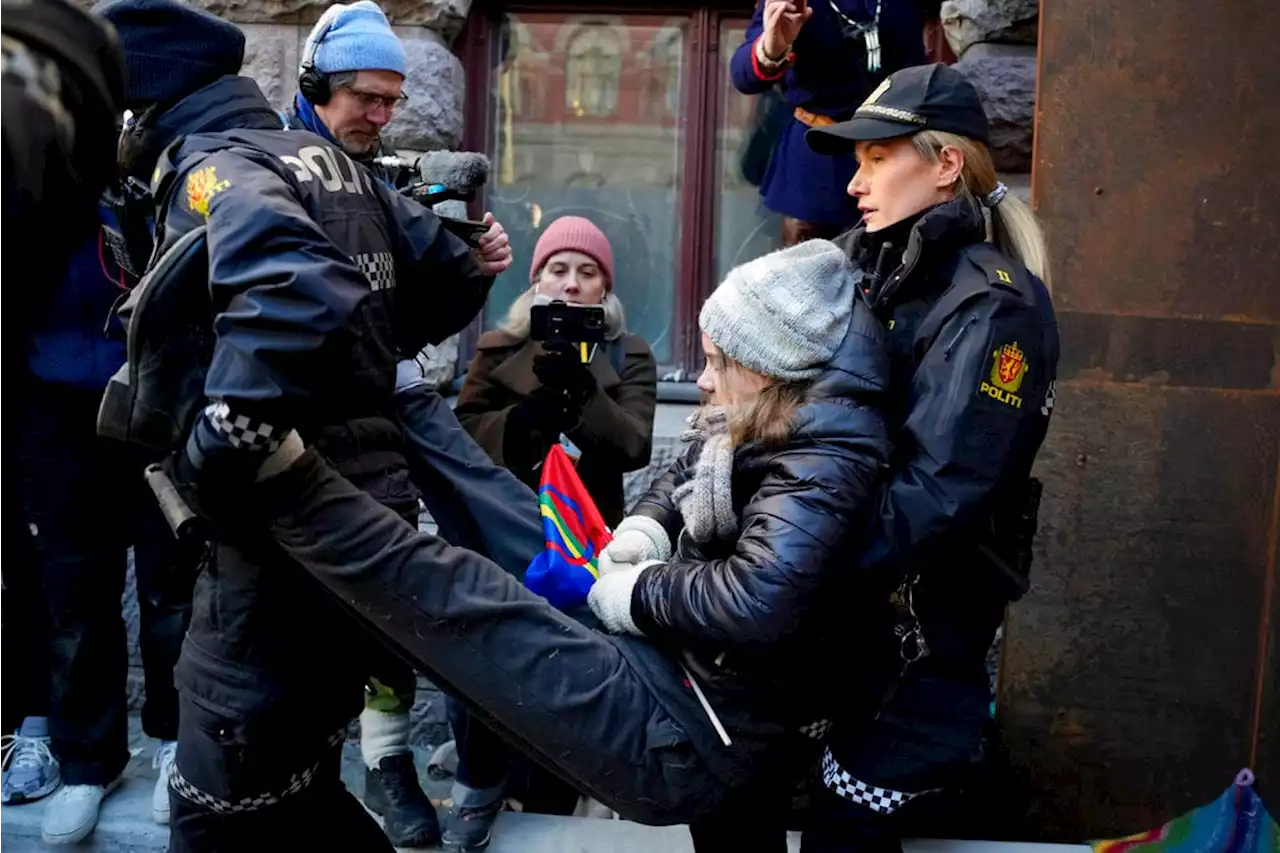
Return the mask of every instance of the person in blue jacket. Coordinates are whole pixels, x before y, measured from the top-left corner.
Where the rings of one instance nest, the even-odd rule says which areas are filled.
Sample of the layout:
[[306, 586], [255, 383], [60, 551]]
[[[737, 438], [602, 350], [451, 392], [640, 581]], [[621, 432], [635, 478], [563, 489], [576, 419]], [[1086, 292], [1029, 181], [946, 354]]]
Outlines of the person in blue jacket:
[[832, 238], [858, 223], [857, 205], [843, 192], [854, 171], [852, 155], [822, 156], [811, 151], [803, 141], [806, 130], [850, 118], [856, 108], [888, 74], [901, 68], [925, 63], [922, 17], [915, 0], [760, 0], [744, 40], [730, 60], [733, 84], [743, 94], [760, 94], [778, 86], [793, 113], [782, 129], [759, 188], [765, 208], [781, 216], [784, 246], [815, 237]]
[[[311, 132], [285, 129], [254, 81], [238, 75], [246, 38], [236, 26], [173, 0], [114, 0], [97, 8], [118, 32], [130, 72], [127, 100], [139, 117], [120, 145], [130, 174], [148, 178], [156, 209], [156, 259], [146, 293], [184, 292], [208, 299], [207, 318], [212, 323], [207, 374], [195, 398], [210, 401], [177, 436], [162, 428], [164, 444], [180, 446], [171, 479], [204, 494], [239, 500], [263, 460], [291, 428], [308, 435], [348, 477], [403, 519], [416, 523], [419, 509], [396, 395], [398, 365], [405, 355], [457, 332], [480, 311], [495, 275], [509, 267], [511, 254], [505, 233], [494, 220], [474, 249], [442, 227], [434, 213], [392, 191], [335, 144]], [[198, 576], [191, 622], [176, 669], [180, 698], [179, 750], [170, 783], [173, 851], [280, 848], [390, 850], [388, 838], [341, 784], [336, 757], [347, 726], [360, 707], [367, 677], [399, 664], [375, 638], [351, 621], [342, 603], [296, 573], [274, 571], [288, 562], [252, 522], [218, 530], [210, 566]], [[134, 304], [130, 333], [145, 342], [146, 304]], [[130, 429], [100, 422], [101, 430], [130, 435]], [[139, 385], [159, 380], [157, 373], [138, 372]]]

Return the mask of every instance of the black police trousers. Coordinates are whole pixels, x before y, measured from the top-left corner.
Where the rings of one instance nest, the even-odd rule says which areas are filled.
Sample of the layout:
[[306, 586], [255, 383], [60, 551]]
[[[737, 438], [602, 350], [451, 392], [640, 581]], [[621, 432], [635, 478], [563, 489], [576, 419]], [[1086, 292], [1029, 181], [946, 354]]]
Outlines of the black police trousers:
[[348, 726], [362, 708], [366, 678], [372, 673], [393, 671], [399, 663], [346, 614], [342, 606], [258, 535], [242, 532], [217, 546], [211, 561], [196, 582], [192, 620], [175, 673], [179, 694], [178, 748], [170, 789], [171, 816], [170, 851], [205, 852], [254, 849], [318, 849], [391, 851], [383, 832], [341, 783], [339, 756]]

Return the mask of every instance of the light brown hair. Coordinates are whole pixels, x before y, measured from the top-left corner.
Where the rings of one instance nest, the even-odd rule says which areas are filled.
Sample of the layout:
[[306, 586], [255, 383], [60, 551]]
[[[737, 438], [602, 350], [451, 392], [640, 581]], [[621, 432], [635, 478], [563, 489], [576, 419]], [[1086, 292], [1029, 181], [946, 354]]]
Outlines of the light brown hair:
[[[796, 414], [808, 399], [810, 381], [783, 382], [764, 377], [770, 381], [752, 400], [742, 403], [731, 402], [733, 409], [729, 422], [730, 439], [734, 447], [757, 441], [767, 448], [775, 450], [785, 446], [793, 435]], [[724, 371], [753, 371], [718, 351], [716, 356], [720, 361], [719, 367]]]
[[[1047, 241], [1037, 217], [1024, 202], [1009, 192], [998, 204], [990, 208], [990, 227], [988, 237], [1001, 251], [1019, 261], [1050, 288]], [[926, 130], [915, 134], [912, 138], [916, 150], [929, 162], [937, 162], [940, 151], [945, 147], [957, 148], [964, 156], [964, 167], [956, 188], [956, 196], [980, 202], [997, 187], [998, 181], [994, 164], [989, 148], [981, 142], [954, 134], [936, 131]]]

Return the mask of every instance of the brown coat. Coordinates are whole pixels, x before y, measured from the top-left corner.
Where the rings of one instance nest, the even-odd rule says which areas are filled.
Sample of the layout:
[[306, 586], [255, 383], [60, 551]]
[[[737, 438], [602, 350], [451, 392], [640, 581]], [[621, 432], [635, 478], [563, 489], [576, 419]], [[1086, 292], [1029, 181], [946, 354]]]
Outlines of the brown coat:
[[[577, 471], [608, 525], [614, 526], [624, 517], [623, 473], [644, 468], [650, 461], [656, 394], [656, 364], [648, 345], [640, 337], [629, 334], [607, 345], [626, 348], [621, 377], [615, 370], [607, 347], [601, 347], [589, 366], [599, 389], [584, 407], [581, 424], [566, 435], [582, 452]], [[529, 339], [520, 340], [503, 330], [493, 330], [481, 336], [455, 410], [461, 424], [498, 464], [505, 465], [533, 489], [539, 487], [540, 469], [514, 466], [505, 461], [503, 449], [508, 416], [512, 408], [539, 386], [533, 371], [533, 358], [543, 352], [542, 345]], [[529, 458], [540, 460], [558, 437], [532, 434], [528, 440], [538, 443]]]

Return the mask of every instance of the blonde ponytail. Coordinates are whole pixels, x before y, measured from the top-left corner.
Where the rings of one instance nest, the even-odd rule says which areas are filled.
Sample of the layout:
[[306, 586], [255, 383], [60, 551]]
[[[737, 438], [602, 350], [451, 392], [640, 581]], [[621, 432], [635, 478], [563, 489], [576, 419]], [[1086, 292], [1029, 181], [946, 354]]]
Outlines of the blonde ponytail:
[[[1006, 192], [998, 203], [989, 207], [982, 205], [990, 214], [988, 239], [1001, 251], [1019, 261], [1051, 289], [1047, 242], [1042, 227], [1035, 215], [1023, 201]], [[957, 197], [967, 198], [980, 205], [999, 184], [991, 154], [987, 146], [975, 140], [944, 132], [925, 130], [914, 135], [913, 141], [918, 152], [930, 162], [936, 162], [943, 147], [957, 148], [964, 156], [964, 166], [956, 190]]]

